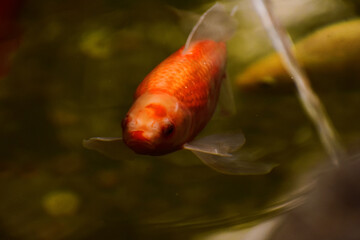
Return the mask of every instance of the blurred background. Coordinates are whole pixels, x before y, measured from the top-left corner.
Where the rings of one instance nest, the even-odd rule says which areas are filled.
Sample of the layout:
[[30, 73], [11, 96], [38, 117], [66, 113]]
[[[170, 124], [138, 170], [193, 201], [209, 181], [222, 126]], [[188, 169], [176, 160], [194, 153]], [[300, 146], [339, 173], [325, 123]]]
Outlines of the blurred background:
[[[215, 115], [201, 135], [242, 129], [247, 139], [243, 151], [251, 155], [254, 160], [280, 164], [270, 174], [259, 176], [230, 176], [217, 173], [203, 164], [189, 152], [181, 151], [160, 157], [124, 156], [123, 161], [115, 161], [82, 147], [82, 140], [94, 136], [121, 136], [121, 121], [131, 105], [136, 87], [156, 65], [183, 45], [196, 20], [194, 13], [201, 14], [215, 2], [201, 0], [192, 1], [162, 0], [153, 1], [77, 0], [1, 0], [0, 5], [0, 229], [0, 239], [18, 240], [97, 239], [196, 239], [218, 229], [262, 219], [263, 213], [269, 206], [286, 197], [315, 169], [328, 161], [314, 128], [302, 109], [292, 83], [275, 54], [250, 1], [226, 1], [229, 5], [239, 2], [238, 31], [228, 44], [228, 74], [234, 89], [238, 110], [236, 116], [224, 117]], [[315, 90], [322, 100], [346, 148], [356, 148], [360, 135], [360, 69], [358, 65], [360, 58], [360, 2], [348, 0], [274, 0], [275, 11], [293, 39], [300, 62], [307, 71]]]

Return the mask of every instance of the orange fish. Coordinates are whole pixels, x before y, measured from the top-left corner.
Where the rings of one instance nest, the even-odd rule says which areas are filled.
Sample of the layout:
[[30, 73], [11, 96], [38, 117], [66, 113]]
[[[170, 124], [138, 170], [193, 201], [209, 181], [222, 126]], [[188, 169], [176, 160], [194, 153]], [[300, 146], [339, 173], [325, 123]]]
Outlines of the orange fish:
[[226, 41], [233, 33], [235, 29], [235, 22], [222, 5], [217, 3], [204, 13], [191, 32], [185, 45], [162, 62], [150, 72], [138, 87], [135, 94], [135, 101], [122, 122], [123, 138], [93, 138], [84, 141], [84, 146], [98, 151], [112, 157], [114, 152], [110, 145], [118, 149], [123, 142], [136, 153], [150, 155], [163, 155], [181, 149], [188, 149], [195, 153], [204, 163], [218, 171], [229, 174], [260, 174], [271, 171], [271, 166], [261, 163], [256, 163], [242, 160], [232, 153], [242, 146], [245, 141], [243, 134], [225, 134], [209, 136], [199, 140], [193, 140], [210, 120], [216, 108], [222, 86], [226, 77]]
[[182, 47], [156, 67], [144, 80], [139, 86], [135, 94], [135, 101], [128, 113], [123, 121], [123, 138], [125, 143], [137, 153], [152, 155], [162, 155], [180, 149], [186, 143], [191, 141], [205, 126], [212, 116], [216, 107], [222, 82], [225, 77], [226, 49], [225, 43], [221, 42], [215, 42], [211, 40], [205, 40], [194, 43], [184, 54]]

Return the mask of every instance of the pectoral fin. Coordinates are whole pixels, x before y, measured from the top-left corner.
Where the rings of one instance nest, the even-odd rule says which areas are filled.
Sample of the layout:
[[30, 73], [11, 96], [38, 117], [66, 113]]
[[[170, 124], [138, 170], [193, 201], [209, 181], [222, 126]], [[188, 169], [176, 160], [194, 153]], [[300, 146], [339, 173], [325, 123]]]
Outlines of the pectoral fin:
[[200, 139], [194, 140], [188, 143], [184, 144], [183, 148], [189, 150], [199, 152], [208, 153], [213, 155], [226, 156], [231, 156], [231, 153], [239, 149], [245, 142], [245, 137], [241, 132], [236, 134], [223, 134], [211, 135]]
[[123, 138], [113, 137], [94, 137], [92, 138], [83, 140], [83, 146], [88, 149], [97, 151], [98, 152], [112, 159], [118, 160], [122, 160], [126, 157], [131, 156], [135, 156], [135, 155], [124, 143], [122, 139]]
[[191, 151], [199, 158], [208, 166], [219, 172], [226, 174], [235, 175], [256, 175], [267, 174], [277, 165], [273, 164], [268, 164], [260, 162], [256, 162], [241, 160], [241, 155], [222, 156], [216, 155], [209, 153], [200, 152], [196, 151]]
[[213, 135], [197, 140], [196, 140], [184, 145], [184, 149], [190, 150], [208, 166], [221, 173], [233, 175], [256, 175], [269, 173], [275, 166], [274, 164], [268, 164], [260, 162], [256, 162], [250, 161], [248, 157], [240, 153], [232, 154], [243, 145], [245, 141], [243, 134], [223, 134], [219, 135]]

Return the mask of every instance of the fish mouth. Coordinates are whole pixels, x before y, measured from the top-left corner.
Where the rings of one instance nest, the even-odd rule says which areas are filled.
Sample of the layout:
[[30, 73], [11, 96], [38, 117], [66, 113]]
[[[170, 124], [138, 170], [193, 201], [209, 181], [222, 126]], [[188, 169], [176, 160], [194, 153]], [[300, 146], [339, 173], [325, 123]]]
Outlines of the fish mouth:
[[144, 132], [142, 131], [132, 131], [125, 134], [124, 138], [124, 142], [125, 142], [127, 146], [137, 153], [142, 154], [150, 154], [154, 151], [155, 147], [151, 142], [151, 141], [144, 136]]
[[130, 131], [132, 132], [128, 132], [129, 138], [130, 140], [134, 141], [143, 142], [141, 141], [148, 142], [148, 140], [144, 135], [144, 131]]

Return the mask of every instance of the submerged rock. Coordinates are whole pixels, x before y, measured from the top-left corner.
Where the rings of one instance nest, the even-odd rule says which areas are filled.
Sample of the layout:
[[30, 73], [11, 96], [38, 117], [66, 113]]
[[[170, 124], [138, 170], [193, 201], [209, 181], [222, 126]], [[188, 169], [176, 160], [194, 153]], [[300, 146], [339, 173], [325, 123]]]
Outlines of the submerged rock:
[[319, 180], [318, 184], [309, 196], [307, 200], [303, 205], [286, 215], [281, 224], [270, 239], [273, 240], [281, 240], [285, 239], [302, 240], [324, 239], [333, 240], [351, 240], [360, 239], [360, 231], [358, 224], [360, 221], [360, 155], [357, 155], [354, 160], [324, 174]]

